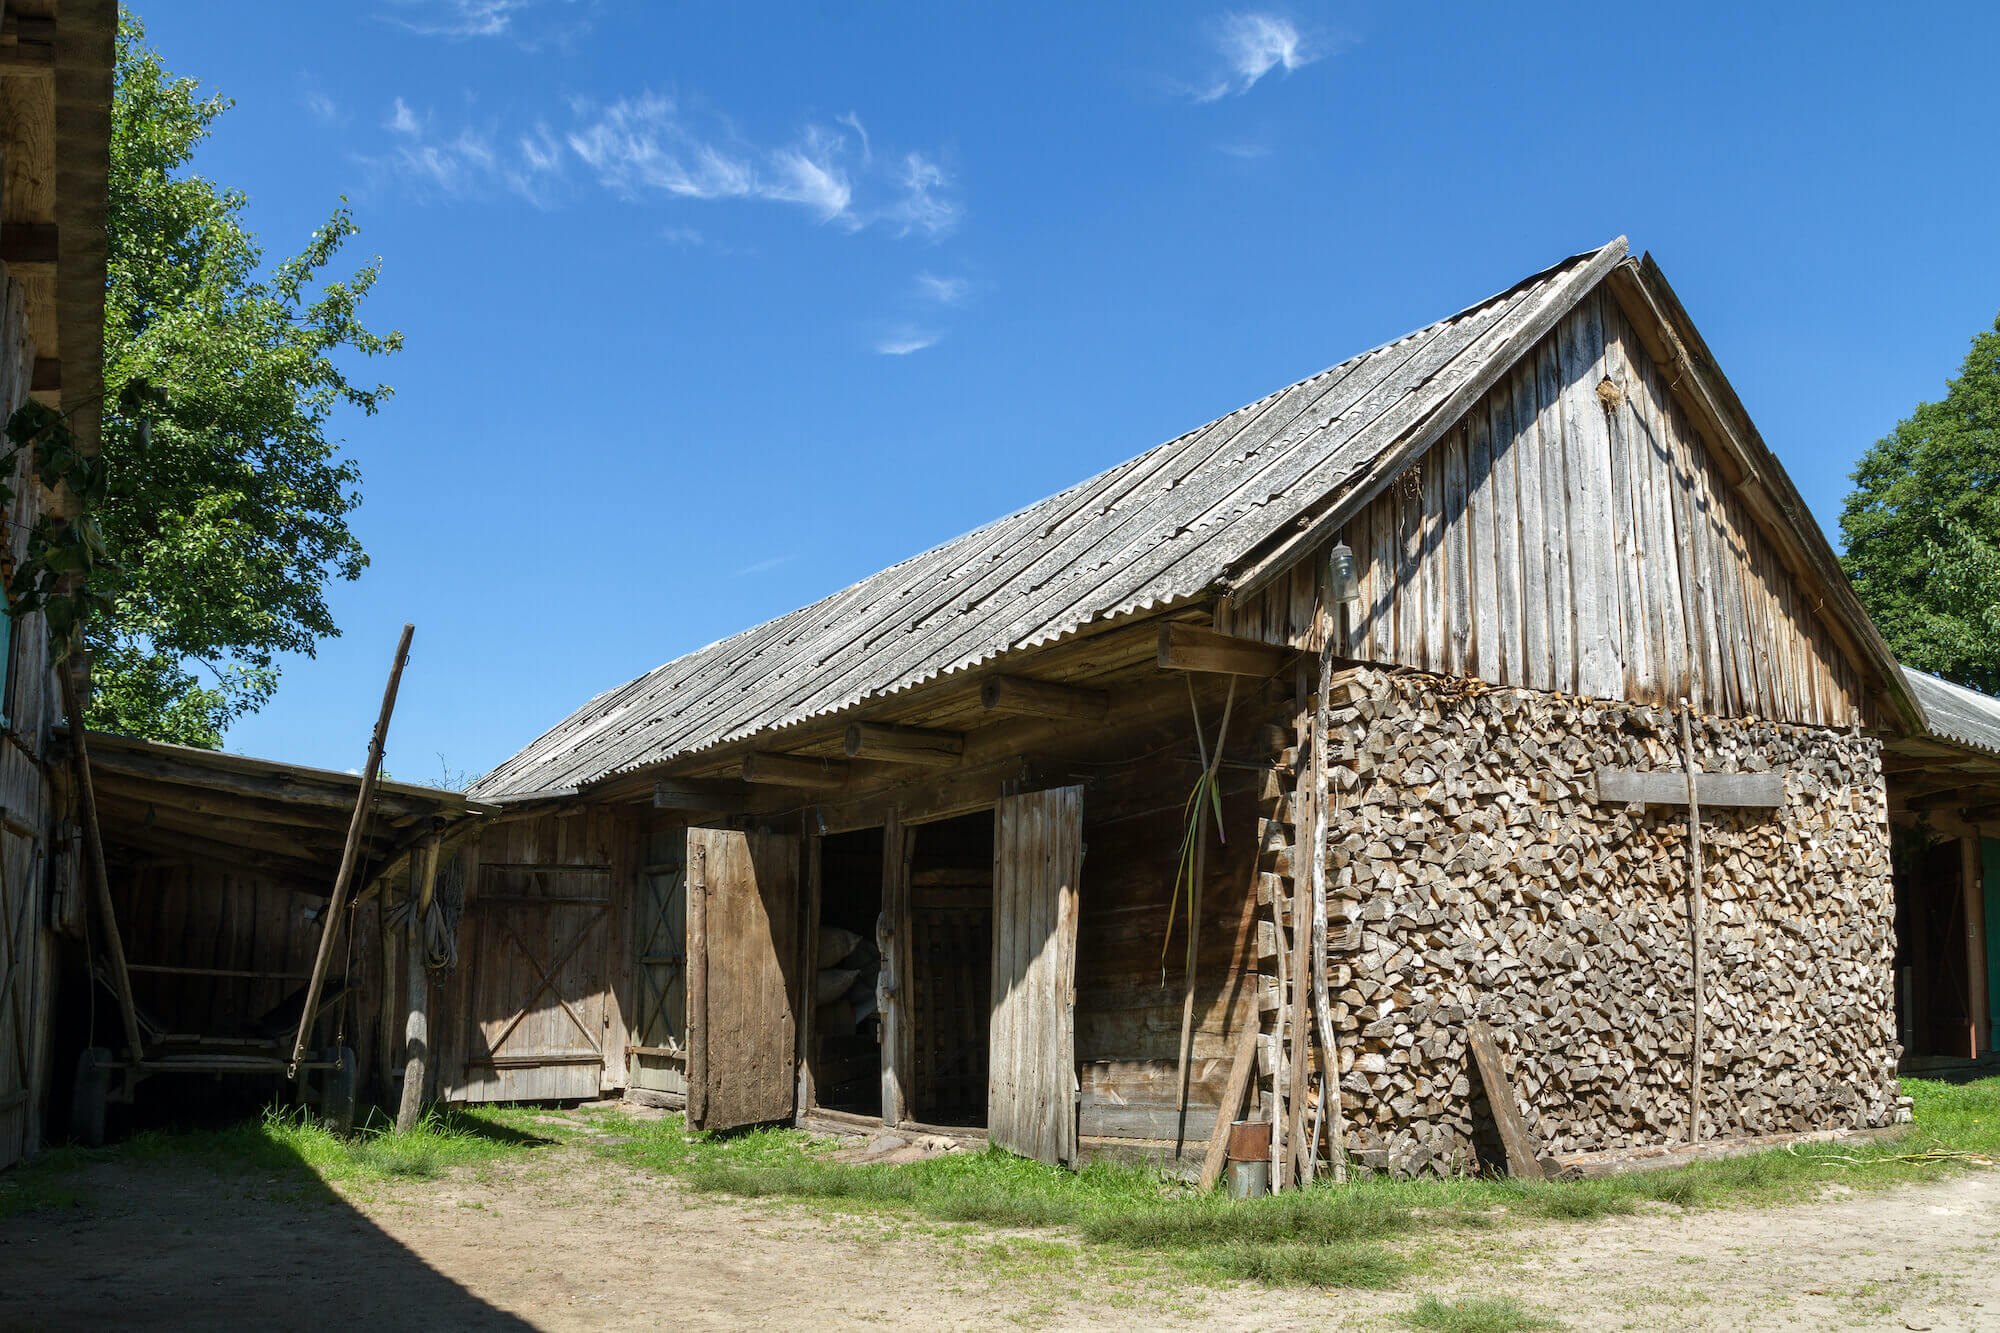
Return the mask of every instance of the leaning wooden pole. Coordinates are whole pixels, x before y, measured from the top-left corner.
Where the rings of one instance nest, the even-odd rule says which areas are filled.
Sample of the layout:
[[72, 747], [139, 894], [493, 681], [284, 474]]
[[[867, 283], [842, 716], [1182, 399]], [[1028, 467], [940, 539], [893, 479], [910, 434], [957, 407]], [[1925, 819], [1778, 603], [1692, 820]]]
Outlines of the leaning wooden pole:
[[66, 718], [69, 725], [70, 754], [95, 905], [103, 928], [130, 1060], [137, 1061], [143, 1057], [143, 1045], [132, 988], [110, 888], [90, 768], [84, 718], [70, 661], [64, 660], [55, 667]]
[[1690, 869], [1689, 913], [1693, 1007], [1691, 1046], [1689, 1142], [1698, 1142], [1702, 1134], [1703, 1062], [1705, 1035], [1705, 961], [1703, 864], [1701, 840], [1701, 812], [1698, 797], [1698, 768], [1691, 727], [1691, 710], [1683, 698], [1681, 721], [1688, 805]]
[[295, 1078], [304, 1055], [304, 1047], [314, 1021], [334, 938], [340, 926], [344, 898], [359, 862], [362, 837], [372, 803], [391, 717], [414, 630], [413, 624], [404, 624], [385, 689], [378, 719], [370, 742], [366, 764], [337, 875], [322, 921], [325, 922], [304, 1002], [287, 1073]]
[[[1197, 790], [1198, 804], [1187, 928], [1186, 979], [1177, 1076], [1179, 1094], [1174, 1158], [1179, 1159], [1184, 1149], [1191, 1078], [1191, 1046], [1197, 972], [1202, 886], [1205, 877], [1208, 817], [1211, 802], [1219, 800], [1213, 795], [1232, 713], [1237, 682], [1231, 677], [1213, 755], [1208, 752], [1200, 734], [1199, 711], [1195, 710], [1195, 731], [1203, 766], [1203, 776]], [[1189, 700], [1193, 705], [1192, 681]]]
[[440, 835], [434, 833], [423, 844], [412, 873], [407, 948], [407, 976], [408, 1006], [405, 1024], [406, 1065], [395, 1129], [396, 1134], [407, 1134], [420, 1123], [430, 1067], [427, 1000], [428, 986], [424, 921], [433, 894], [440, 847]]

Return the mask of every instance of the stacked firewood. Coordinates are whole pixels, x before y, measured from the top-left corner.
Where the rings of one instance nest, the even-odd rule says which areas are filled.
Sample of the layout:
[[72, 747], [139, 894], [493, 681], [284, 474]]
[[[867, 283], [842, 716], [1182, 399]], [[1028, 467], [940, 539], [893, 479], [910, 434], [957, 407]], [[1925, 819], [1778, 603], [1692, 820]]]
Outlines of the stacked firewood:
[[[1414, 673], [1359, 670], [1338, 678], [1329, 715], [1328, 970], [1350, 1153], [1367, 1166], [1408, 1174], [1467, 1170], [1479, 1165], [1478, 1127], [1491, 1122], [1467, 1044], [1467, 1020], [1483, 1018], [1498, 1035], [1527, 1126], [1556, 1154], [1683, 1141], [1689, 1133], [1693, 1027], [1687, 809], [1600, 803], [1594, 785], [1598, 767], [1682, 771], [1678, 716], [1667, 708], [1586, 700]], [[1778, 810], [1704, 810], [1706, 998], [1703, 1050], [1703, 1138], [1884, 1125], [1902, 1118], [1892, 991], [1893, 920], [1885, 795], [1877, 743], [1861, 734], [1753, 720], [1695, 719], [1696, 762], [1707, 772], [1783, 772], [1788, 799]]]

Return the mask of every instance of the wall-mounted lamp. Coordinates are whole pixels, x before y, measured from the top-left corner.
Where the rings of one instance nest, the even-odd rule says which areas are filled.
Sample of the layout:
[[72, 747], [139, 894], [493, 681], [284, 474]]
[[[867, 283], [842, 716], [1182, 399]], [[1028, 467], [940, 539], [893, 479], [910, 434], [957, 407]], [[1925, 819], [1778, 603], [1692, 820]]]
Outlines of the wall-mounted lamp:
[[1329, 601], [1337, 604], [1355, 602], [1361, 600], [1356, 563], [1352, 550], [1343, 542], [1335, 544], [1330, 555], [1328, 589]]

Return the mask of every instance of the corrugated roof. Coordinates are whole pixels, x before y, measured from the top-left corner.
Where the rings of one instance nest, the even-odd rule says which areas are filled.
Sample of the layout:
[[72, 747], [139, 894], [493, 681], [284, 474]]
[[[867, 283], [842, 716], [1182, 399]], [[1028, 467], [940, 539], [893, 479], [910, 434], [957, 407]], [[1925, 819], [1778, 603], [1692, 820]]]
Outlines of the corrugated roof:
[[473, 785], [471, 795], [488, 800], [583, 786], [615, 774], [823, 716], [1070, 634], [1089, 624], [1172, 605], [1210, 590], [1229, 568], [1285, 529], [1317, 501], [1341, 490], [1463, 387], [1506, 370], [1505, 349], [1549, 329], [1627, 252], [1622, 236], [1601, 249], [1572, 257], [1473, 307], [1336, 365], [1040, 502], [876, 574], [807, 607], [691, 653], [593, 699]]
[[1905, 665], [1901, 670], [1925, 711], [1930, 732], [1938, 738], [2000, 756], [2000, 700]]

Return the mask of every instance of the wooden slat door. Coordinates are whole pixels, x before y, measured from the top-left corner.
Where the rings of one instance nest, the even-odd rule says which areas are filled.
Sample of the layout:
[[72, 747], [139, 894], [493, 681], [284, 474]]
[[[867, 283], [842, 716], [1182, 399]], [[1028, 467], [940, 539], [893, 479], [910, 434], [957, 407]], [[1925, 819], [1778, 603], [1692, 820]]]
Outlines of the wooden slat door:
[[684, 849], [676, 845], [670, 859], [641, 867], [632, 930], [635, 1015], [631, 1027], [628, 1074], [632, 1086], [669, 1093], [686, 1093], [686, 914]]
[[1074, 1161], [1076, 1153], [1074, 1006], [1077, 896], [1082, 857], [1081, 787], [1072, 786], [1001, 799], [996, 809], [988, 1125], [990, 1142], [1013, 1152], [1054, 1164]]
[[482, 864], [478, 889], [467, 907], [467, 934], [473, 966], [468, 977], [467, 1046], [462, 1097], [466, 1101], [568, 1100], [598, 1097], [605, 1066], [604, 1038], [608, 1023], [606, 981], [612, 875], [609, 866], [526, 866]]
[[688, 1122], [701, 1130], [786, 1120], [794, 1109], [796, 1028], [795, 1013], [800, 841], [795, 835], [689, 828], [685, 847], [688, 981]]

